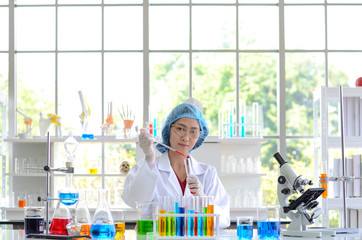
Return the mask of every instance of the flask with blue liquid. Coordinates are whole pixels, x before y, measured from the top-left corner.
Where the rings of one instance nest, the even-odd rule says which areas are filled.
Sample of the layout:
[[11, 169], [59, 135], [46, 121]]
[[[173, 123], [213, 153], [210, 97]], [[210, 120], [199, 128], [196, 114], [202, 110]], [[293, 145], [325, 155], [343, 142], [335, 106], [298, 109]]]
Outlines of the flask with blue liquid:
[[99, 191], [98, 189], [98, 205], [93, 218], [93, 223], [90, 230], [90, 233], [92, 237], [97, 239], [100, 238], [113, 238], [116, 234], [117, 233], [116, 228], [114, 224], [113, 218], [111, 213], [109, 207], [107, 200], [107, 195], [108, 191], [104, 189], [100, 189]]

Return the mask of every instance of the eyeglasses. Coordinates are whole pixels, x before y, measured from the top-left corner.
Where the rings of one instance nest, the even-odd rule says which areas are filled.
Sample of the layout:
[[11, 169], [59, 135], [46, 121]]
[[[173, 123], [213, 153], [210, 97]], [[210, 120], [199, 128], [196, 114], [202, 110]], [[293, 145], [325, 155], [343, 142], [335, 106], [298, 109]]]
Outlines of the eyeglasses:
[[[184, 137], [186, 135], [187, 129], [186, 129], [183, 127], [172, 124], [171, 127], [174, 127], [176, 131], [176, 134], [181, 137]], [[195, 139], [198, 138], [201, 132], [200, 130], [191, 130], [188, 132], [190, 137], [191, 138]]]

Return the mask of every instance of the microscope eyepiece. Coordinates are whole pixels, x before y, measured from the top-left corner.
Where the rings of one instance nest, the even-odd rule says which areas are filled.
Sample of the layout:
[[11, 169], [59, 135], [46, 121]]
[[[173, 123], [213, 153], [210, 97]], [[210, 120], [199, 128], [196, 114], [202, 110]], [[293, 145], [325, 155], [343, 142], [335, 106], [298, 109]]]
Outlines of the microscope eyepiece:
[[282, 157], [278, 151], [277, 153], [276, 153], [273, 155], [276, 160], [277, 160], [280, 165], [281, 166], [285, 164], [286, 162]]

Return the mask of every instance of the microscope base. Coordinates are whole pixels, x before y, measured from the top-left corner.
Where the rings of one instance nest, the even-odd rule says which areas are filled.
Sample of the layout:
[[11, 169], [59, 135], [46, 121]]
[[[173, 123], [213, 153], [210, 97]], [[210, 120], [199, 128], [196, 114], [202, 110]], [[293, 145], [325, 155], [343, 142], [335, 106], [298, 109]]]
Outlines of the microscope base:
[[321, 231], [319, 230], [328, 231], [333, 231], [337, 234], [357, 234], [359, 233], [359, 229], [357, 228], [334, 228], [318, 227], [310, 227], [312, 228], [308, 228], [308, 230], [315, 231]]
[[294, 230], [286, 230], [281, 233], [283, 237], [292, 237], [311, 238], [334, 237], [336, 236], [336, 232], [335, 231], [315, 229], [315, 230], [296, 231]]

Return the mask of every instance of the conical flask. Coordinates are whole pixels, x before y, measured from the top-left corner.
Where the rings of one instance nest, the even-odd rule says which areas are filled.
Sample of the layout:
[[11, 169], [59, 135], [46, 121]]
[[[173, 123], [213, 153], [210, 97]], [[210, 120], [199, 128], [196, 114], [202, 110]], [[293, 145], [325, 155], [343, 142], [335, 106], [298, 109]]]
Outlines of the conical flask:
[[86, 190], [80, 190], [79, 193], [79, 200], [75, 211], [75, 215], [77, 218], [78, 223], [82, 225], [82, 230], [80, 234], [81, 235], [90, 235], [90, 228], [92, 224], [92, 219], [87, 205], [86, 198], [87, 200]]
[[66, 227], [68, 223], [70, 223], [72, 220], [71, 214], [67, 206], [66, 206], [59, 201], [58, 200], [57, 206], [54, 212], [51, 224], [49, 230], [49, 234], [54, 235], [68, 235], [68, 232]]
[[103, 189], [99, 189], [101, 190], [98, 190], [98, 205], [95, 213], [93, 219], [93, 223], [90, 230], [90, 233], [93, 238], [113, 238], [116, 234], [116, 229], [114, 223], [108, 204], [107, 199], [107, 195], [108, 191]]

